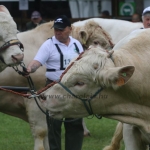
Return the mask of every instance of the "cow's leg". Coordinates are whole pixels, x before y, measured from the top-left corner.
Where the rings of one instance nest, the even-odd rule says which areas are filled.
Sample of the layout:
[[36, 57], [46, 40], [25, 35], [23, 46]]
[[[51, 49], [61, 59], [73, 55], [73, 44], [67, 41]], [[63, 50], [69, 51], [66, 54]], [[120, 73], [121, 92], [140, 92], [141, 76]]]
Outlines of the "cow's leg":
[[[49, 147], [49, 142], [48, 142], [49, 140], [48, 140], [48, 134], [46, 134], [45, 138], [44, 138], [44, 148], [45, 148], [45, 150], [50, 150], [50, 147]], [[48, 132], [47, 132], [48, 133]]]
[[[47, 150], [46, 148], [44, 149], [44, 143], [45, 143], [45, 147], [49, 147], [48, 146], [48, 140], [46, 143], [47, 131], [47, 127], [46, 118], [45, 114], [41, 111], [35, 102], [34, 99], [26, 99], [25, 97], [24, 102], [25, 100], [26, 109], [28, 117], [29, 122], [31, 129], [32, 134], [34, 138], [34, 150], [43, 150]], [[45, 138], [45, 142], [44, 141]]]
[[87, 127], [84, 120], [83, 118], [82, 123], [84, 131], [84, 135], [85, 137], [90, 136], [90, 132]]
[[126, 149], [127, 150], [146, 150], [146, 146], [147, 147], [145, 143], [143, 143], [141, 137], [142, 139], [141, 132], [140, 133], [139, 129], [132, 125], [126, 124], [124, 122], [123, 127], [123, 137]]
[[111, 141], [111, 144], [105, 147], [103, 150], [119, 150], [120, 148], [120, 143], [123, 137], [123, 125], [120, 121], [117, 125], [115, 132]]

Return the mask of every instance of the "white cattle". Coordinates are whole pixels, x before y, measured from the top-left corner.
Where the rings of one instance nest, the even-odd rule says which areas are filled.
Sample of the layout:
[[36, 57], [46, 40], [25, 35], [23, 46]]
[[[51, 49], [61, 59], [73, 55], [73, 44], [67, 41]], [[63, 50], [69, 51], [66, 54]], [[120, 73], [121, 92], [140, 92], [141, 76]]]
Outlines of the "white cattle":
[[0, 6], [0, 72], [4, 70], [7, 66], [10, 66], [19, 64], [23, 59], [22, 44], [18, 41], [17, 36], [17, 28], [16, 24], [13, 19], [8, 10], [5, 6], [1, 5]]
[[76, 22], [75, 21], [74, 26], [79, 26], [83, 25], [87, 22], [92, 20], [99, 24], [102, 28], [110, 34], [115, 45], [117, 43], [123, 38], [129, 34], [133, 31], [137, 29], [143, 28], [143, 23], [141, 22], [135, 23], [128, 21], [115, 19], [111, 19], [95, 18], [90, 18], [92, 19], [88, 19], [81, 21]]
[[[42, 150], [44, 149], [43, 144], [43, 139], [44, 139], [45, 145], [45, 149], [47, 150], [48, 148], [48, 144], [49, 143], [45, 142], [47, 139], [47, 126], [45, 116], [40, 110], [34, 101], [30, 99], [23, 99], [23, 97], [13, 94], [6, 92], [0, 91], [0, 98], [1, 96], [0, 105], [0, 112], [14, 116], [22, 119], [28, 122], [29, 122], [34, 139], [34, 150]], [[32, 61], [42, 43], [49, 38], [53, 36], [53, 29], [51, 29], [53, 22], [49, 22], [43, 24], [32, 30], [20, 33], [19, 32], [17, 36], [19, 40], [23, 43], [24, 47], [24, 63], [27, 65]], [[101, 28], [100, 28], [98, 24], [90, 21], [88, 23], [81, 27], [73, 27], [73, 29], [72, 36], [78, 39], [82, 43], [86, 44], [88, 46], [92, 44], [93, 45], [101, 45], [106, 48], [109, 49], [113, 46], [112, 45], [111, 39], [107, 33]], [[0, 85], [7, 86], [28, 86], [27, 79], [19, 75], [11, 68], [6, 68], [0, 75]], [[35, 73], [31, 74], [34, 83], [37, 90], [40, 89], [45, 86], [45, 69], [44, 67], [40, 67]], [[18, 69], [22, 70], [21, 68]]]
[[53, 117], [58, 119], [65, 117], [78, 118], [87, 116], [90, 114], [98, 114], [104, 117], [117, 120], [124, 123], [125, 129], [124, 127], [123, 136], [126, 150], [146, 150], [147, 145], [150, 143], [150, 100], [150, 91], [149, 93], [150, 86], [149, 82], [150, 74], [150, 29], [142, 29], [134, 32], [129, 35], [120, 41], [122, 44], [117, 45], [113, 48], [114, 52], [113, 54], [99, 47], [95, 47], [91, 46], [91, 48], [79, 57], [77, 61], [73, 60], [71, 68], [68, 67], [61, 78], [61, 81], [50, 87], [44, 92], [41, 95], [41, 100], [44, 107], [49, 110], [49, 114]]

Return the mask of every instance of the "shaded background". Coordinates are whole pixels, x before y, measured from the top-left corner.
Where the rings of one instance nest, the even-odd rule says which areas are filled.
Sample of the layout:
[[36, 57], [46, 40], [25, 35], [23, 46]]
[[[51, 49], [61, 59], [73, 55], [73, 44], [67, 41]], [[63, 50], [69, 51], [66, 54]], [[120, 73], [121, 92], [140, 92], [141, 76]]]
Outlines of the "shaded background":
[[[133, 3], [135, 7], [134, 10], [135, 13], [139, 13], [141, 15], [144, 8], [148, 6], [150, 6], [150, 0], [27, 0], [28, 2], [28, 10], [19, 10], [19, 4], [19, 0], [0, 0], [0, 5], [4, 5], [7, 7], [14, 19], [17, 24], [19, 30], [24, 30], [26, 22], [30, 21], [30, 18], [31, 14], [34, 10], [38, 10], [41, 14], [44, 20], [48, 21], [53, 20], [56, 16], [64, 14], [68, 17], [70, 18], [72, 23], [79, 20], [82, 20], [94, 17], [100, 17], [103, 10], [107, 10], [110, 12], [111, 18], [126, 20], [131, 21], [131, 15], [120, 15], [119, 12], [120, 7], [120, 3]], [[24, 1], [25, 0], [20, 0], [20, 1]]]

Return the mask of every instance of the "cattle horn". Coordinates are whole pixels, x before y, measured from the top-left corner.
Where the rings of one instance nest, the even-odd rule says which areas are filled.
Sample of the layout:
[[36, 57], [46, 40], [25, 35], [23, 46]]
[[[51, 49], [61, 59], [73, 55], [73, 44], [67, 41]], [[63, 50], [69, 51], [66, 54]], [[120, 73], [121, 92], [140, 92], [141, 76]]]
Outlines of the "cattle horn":
[[107, 56], [108, 58], [112, 58], [111, 57], [114, 52], [114, 50], [110, 50], [112, 51], [107, 51], [108, 55]]

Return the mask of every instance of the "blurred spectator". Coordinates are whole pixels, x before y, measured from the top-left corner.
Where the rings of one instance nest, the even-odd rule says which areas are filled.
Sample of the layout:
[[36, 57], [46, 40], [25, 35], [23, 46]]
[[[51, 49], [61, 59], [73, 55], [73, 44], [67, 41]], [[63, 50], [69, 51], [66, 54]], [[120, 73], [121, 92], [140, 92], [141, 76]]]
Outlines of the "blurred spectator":
[[31, 20], [30, 22], [26, 23], [26, 30], [30, 30], [41, 24], [46, 22], [47, 21], [43, 20], [41, 15], [40, 12], [36, 11], [34, 11], [33, 13], [32, 11]]
[[150, 6], [148, 7], [143, 10], [142, 17], [143, 24], [144, 28], [150, 28]]
[[108, 10], [105, 10], [101, 12], [101, 18], [111, 18]]
[[135, 22], [141, 22], [141, 19], [139, 18], [141, 18], [139, 14], [135, 13], [132, 15], [132, 20], [130, 21]]

